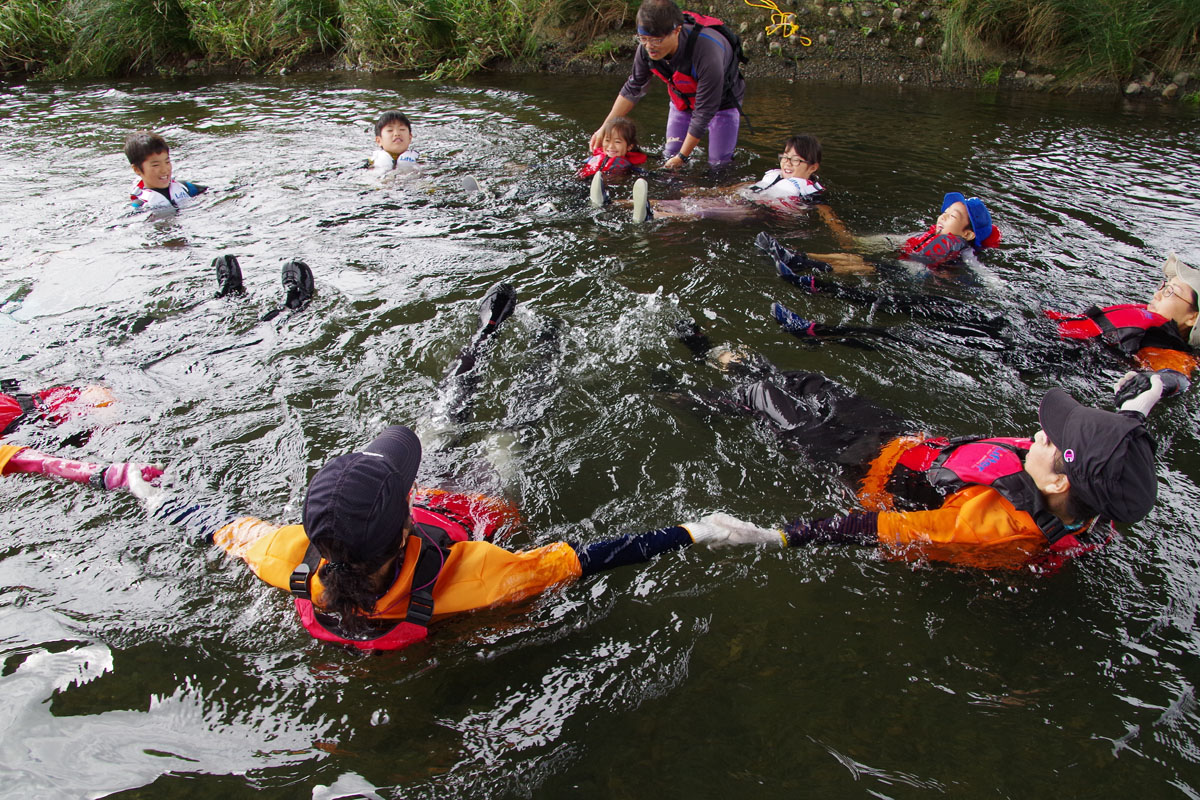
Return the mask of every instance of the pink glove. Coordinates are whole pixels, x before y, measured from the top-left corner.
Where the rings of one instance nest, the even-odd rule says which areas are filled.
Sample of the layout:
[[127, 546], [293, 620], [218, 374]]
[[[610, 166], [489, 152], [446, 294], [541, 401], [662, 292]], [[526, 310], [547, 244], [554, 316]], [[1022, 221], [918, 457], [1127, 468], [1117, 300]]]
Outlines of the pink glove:
[[163, 474], [163, 469], [155, 465], [125, 462], [111, 464], [104, 472], [104, 488], [109, 489], [130, 489], [130, 472], [136, 471], [146, 483], [152, 482]]

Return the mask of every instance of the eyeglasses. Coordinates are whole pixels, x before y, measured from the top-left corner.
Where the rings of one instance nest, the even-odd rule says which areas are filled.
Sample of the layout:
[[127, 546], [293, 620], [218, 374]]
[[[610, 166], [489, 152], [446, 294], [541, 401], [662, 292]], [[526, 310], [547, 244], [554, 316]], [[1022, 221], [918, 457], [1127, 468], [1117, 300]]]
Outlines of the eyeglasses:
[[656, 47], [662, 44], [665, 40], [676, 32], [679, 28], [675, 28], [669, 33], [663, 36], [653, 37], [655, 36], [633, 35], [633, 41], [644, 46], [652, 46]]
[[779, 160], [781, 164], [789, 164], [793, 167], [803, 165], [807, 165], [809, 162], [798, 156], [790, 156], [785, 153], [779, 155]]
[[1191, 306], [1200, 311], [1200, 296], [1199, 298], [1193, 290], [1191, 299], [1188, 301], [1183, 293], [1183, 288], [1173, 283], [1169, 280], [1164, 280], [1158, 288], [1157, 293], [1161, 293], [1164, 298], [1175, 296], [1185, 300]]

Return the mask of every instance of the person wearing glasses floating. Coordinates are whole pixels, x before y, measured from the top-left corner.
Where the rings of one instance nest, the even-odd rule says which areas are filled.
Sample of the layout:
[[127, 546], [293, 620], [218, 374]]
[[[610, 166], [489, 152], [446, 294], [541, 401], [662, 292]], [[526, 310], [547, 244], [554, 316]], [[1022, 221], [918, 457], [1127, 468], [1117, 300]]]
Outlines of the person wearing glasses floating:
[[703, 137], [708, 136], [708, 161], [715, 166], [731, 160], [737, 141], [745, 84], [739, 65], [744, 59], [739, 38], [716, 18], [684, 12], [670, 0], [644, 0], [637, 13], [637, 47], [630, 76], [621, 89], [602, 125], [591, 136], [590, 149], [600, 146], [605, 126], [614, 118], [627, 116], [644, 95], [652, 73], [666, 82], [671, 101], [664, 149], [665, 167], [674, 170], [686, 162]]
[[[829, 208], [821, 203], [824, 188], [816, 179], [822, 156], [821, 143], [814, 135], [802, 134], [788, 137], [778, 158], [778, 167], [767, 171], [758, 183], [747, 182], [731, 186], [685, 189], [681, 199], [649, 201], [649, 210], [646, 216], [658, 218], [709, 218], [742, 219], [754, 212], [756, 206], [787, 212], [805, 211], [815, 206], [834, 230], [838, 230], [840, 223]], [[638, 194], [635, 190], [635, 220]]]

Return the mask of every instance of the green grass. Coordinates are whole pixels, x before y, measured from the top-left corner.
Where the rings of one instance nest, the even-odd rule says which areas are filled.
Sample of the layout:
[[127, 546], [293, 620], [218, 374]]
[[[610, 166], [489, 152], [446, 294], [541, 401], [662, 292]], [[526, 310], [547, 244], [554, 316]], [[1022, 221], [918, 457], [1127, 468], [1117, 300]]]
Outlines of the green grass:
[[3, 0], [0, 10], [0, 69], [28, 71], [61, 61], [65, 58], [74, 35], [73, 29], [61, 12], [61, 3], [53, 0]]
[[44, 68], [50, 76], [108, 76], [179, 69], [191, 58], [267, 71], [290, 65], [308, 53], [343, 54], [353, 62], [378, 68], [417, 70], [433, 78], [461, 77], [501, 58], [528, 63], [547, 44], [587, 45], [630, 19], [637, 0], [0, 0], [0, 70], [34, 72]]
[[1036, 63], [1060, 67], [1073, 77], [1121, 79], [1134, 76], [1149, 68], [1165, 72], [1200, 62], [1200, 0], [951, 0], [943, 23], [949, 57], [964, 63], [992, 60], [1014, 52]]
[[981, 81], [984, 85], [995, 86], [999, 85], [1000, 80], [1002, 73], [1002, 66], [996, 66], [986, 71], [985, 71], [981, 77]]

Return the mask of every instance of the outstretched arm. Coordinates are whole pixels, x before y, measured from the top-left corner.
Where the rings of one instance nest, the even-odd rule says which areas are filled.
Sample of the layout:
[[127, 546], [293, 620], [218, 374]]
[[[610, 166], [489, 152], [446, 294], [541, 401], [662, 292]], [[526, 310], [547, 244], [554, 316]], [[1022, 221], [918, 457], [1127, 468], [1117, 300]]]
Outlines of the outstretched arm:
[[629, 534], [613, 539], [575, 548], [584, 576], [621, 566], [647, 562], [656, 556], [696, 544], [703, 544], [713, 547], [741, 544], [771, 544], [782, 546], [785, 542], [782, 531], [758, 527], [723, 513], [714, 513], [700, 520], [638, 534]]

